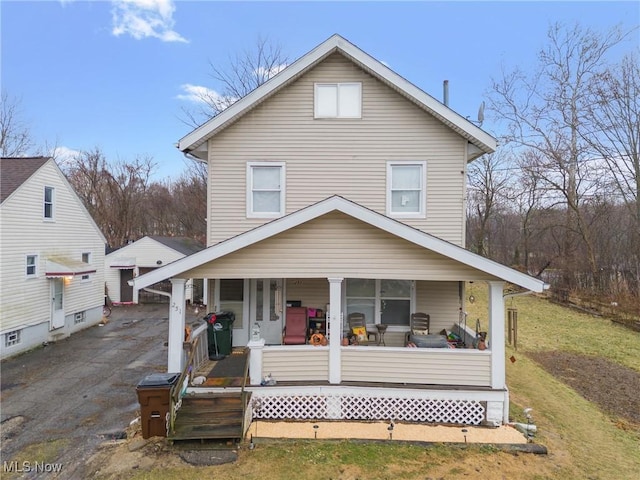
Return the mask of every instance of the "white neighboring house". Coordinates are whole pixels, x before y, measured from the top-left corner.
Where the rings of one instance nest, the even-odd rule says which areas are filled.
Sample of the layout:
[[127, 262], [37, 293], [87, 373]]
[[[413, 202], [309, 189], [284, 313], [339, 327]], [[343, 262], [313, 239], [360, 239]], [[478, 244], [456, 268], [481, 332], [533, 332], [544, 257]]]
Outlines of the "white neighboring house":
[[102, 318], [102, 308], [104, 301], [104, 272], [105, 238], [54, 160], [47, 157], [1, 158], [0, 163], [0, 335], [1, 358], [5, 358], [30, 349], [43, 343], [64, 338], [77, 331], [99, 323]]
[[[204, 249], [204, 245], [196, 240], [186, 237], [146, 236], [136, 241], [105, 255], [105, 279], [109, 298], [115, 304], [144, 303], [144, 299], [139, 298], [144, 294], [127, 283], [134, 278]], [[187, 283], [186, 299], [191, 302], [202, 300], [202, 288], [201, 284], [190, 279]], [[152, 289], [160, 290], [164, 288], [160, 285]]]

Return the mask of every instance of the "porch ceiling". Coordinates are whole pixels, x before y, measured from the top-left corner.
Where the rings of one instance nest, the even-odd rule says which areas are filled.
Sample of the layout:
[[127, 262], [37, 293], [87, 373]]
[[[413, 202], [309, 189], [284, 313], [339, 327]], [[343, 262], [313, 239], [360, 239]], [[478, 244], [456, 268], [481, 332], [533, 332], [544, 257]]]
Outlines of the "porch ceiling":
[[500, 280], [494, 276], [427, 249], [338, 211], [333, 211], [290, 229], [184, 272], [185, 278], [311, 278], [324, 277], [406, 279], [446, 281], [475, 280]]

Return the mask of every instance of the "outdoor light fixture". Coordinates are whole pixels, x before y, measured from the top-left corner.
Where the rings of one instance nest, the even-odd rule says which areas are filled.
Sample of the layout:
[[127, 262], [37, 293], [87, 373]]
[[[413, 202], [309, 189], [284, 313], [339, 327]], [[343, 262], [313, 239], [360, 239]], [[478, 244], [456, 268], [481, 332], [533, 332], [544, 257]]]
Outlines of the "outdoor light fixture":
[[314, 439], [317, 439], [317, 432], [319, 428], [319, 425], [315, 424], [313, 425], [314, 433]]

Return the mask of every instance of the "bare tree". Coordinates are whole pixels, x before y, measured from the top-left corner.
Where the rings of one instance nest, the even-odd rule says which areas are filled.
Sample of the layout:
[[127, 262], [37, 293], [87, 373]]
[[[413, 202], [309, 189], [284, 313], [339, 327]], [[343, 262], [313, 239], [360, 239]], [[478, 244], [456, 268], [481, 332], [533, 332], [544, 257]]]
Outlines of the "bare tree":
[[530, 75], [516, 69], [493, 83], [489, 106], [507, 125], [506, 140], [516, 146], [536, 151], [539, 161], [537, 175], [546, 184], [547, 188], [556, 192], [564, 203], [566, 215], [561, 257], [565, 284], [571, 284], [570, 274], [577, 266], [578, 244], [583, 244], [591, 273], [597, 275], [598, 265], [591, 232], [581, 205], [598, 186], [588, 163], [591, 159], [589, 147], [581, 134], [581, 129], [587, 117], [589, 97], [588, 90], [589, 82], [603, 71], [608, 52], [623, 41], [626, 34], [616, 27], [602, 35], [590, 29], [584, 29], [577, 24], [572, 27], [556, 24], [550, 27], [548, 33], [548, 45], [540, 52], [537, 70]]
[[140, 156], [131, 161], [119, 161], [112, 165], [108, 161], [100, 149], [96, 147], [94, 150], [81, 152], [66, 165], [65, 170], [67, 177], [89, 212], [107, 239], [108, 245], [115, 248], [120, 247], [145, 235], [144, 227], [148, 212], [146, 201], [151, 176], [155, 168], [152, 157]]
[[217, 115], [225, 109], [270, 79], [286, 67], [288, 61], [279, 44], [273, 42], [267, 37], [258, 37], [253, 48], [228, 58], [227, 65], [222, 65], [209, 59], [210, 76], [219, 90], [208, 88], [198, 88], [193, 93], [199, 101], [199, 108], [193, 109], [183, 109], [183, 113], [186, 117], [185, 122], [191, 126], [196, 127], [208, 119]]
[[21, 118], [20, 105], [19, 99], [11, 98], [7, 92], [2, 91], [1, 96], [0, 119], [0, 156], [5, 157], [18, 157], [27, 155], [33, 147], [33, 140], [28, 126], [24, 124]]
[[504, 149], [493, 154], [485, 155], [469, 166], [469, 197], [468, 206], [470, 217], [476, 221], [468, 225], [468, 230], [470, 237], [470, 246], [473, 251], [484, 256], [491, 256], [490, 247], [493, 243], [490, 238], [492, 233], [489, 223], [497, 214], [499, 209], [504, 202], [509, 184], [509, 178], [505, 160], [503, 155]]
[[640, 190], [640, 59], [637, 52], [626, 56], [619, 65], [609, 68], [595, 76], [589, 86], [589, 118], [592, 128], [590, 132], [583, 133], [585, 140], [594, 151], [596, 156], [601, 157], [608, 169], [612, 193], [619, 198], [629, 210], [635, 220], [637, 235], [640, 235], [640, 203], [637, 195]]

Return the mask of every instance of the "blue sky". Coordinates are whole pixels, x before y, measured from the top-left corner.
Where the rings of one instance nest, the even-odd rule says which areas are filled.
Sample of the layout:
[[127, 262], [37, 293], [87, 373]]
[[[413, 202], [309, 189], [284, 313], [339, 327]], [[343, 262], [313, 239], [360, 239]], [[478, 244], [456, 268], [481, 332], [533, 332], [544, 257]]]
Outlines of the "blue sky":
[[[279, 44], [291, 62], [337, 32], [434, 97], [442, 99], [442, 80], [450, 80], [450, 106], [462, 115], [474, 118], [492, 77], [499, 77], [502, 65], [530, 68], [539, 49], [545, 45], [547, 27], [552, 21], [573, 22], [602, 31], [621, 23], [627, 30], [640, 24], [640, 3], [636, 1], [609, 2], [424, 2], [236, 2], [149, 0], [103, 1], [0, 1], [1, 28], [1, 89], [19, 101], [22, 118], [39, 144], [49, 143], [71, 151], [101, 148], [110, 160], [132, 159], [137, 155], [151, 155], [158, 165], [156, 179], [178, 175], [184, 168], [183, 157], [173, 145], [190, 131], [181, 109], [190, 106], [185, 85], [220, 90], [210, 77], [209, 61], [225, 67], [229, 57], [253, 47], [260, 35]], [[619, 55], [640, 43], [639, 31], [619, 51]]]

